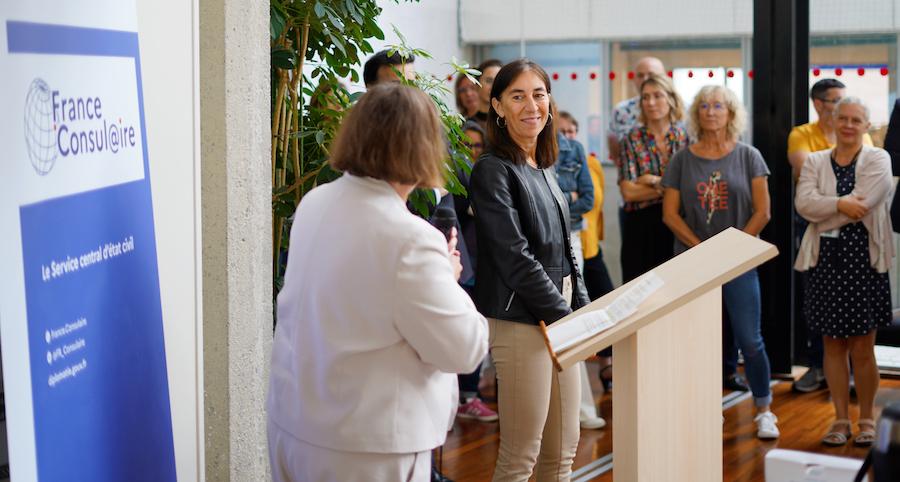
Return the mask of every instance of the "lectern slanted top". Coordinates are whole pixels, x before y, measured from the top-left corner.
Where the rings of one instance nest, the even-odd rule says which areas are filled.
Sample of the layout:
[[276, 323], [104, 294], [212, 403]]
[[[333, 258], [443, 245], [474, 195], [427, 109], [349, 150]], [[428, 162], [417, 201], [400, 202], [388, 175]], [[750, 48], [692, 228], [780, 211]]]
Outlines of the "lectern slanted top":
[[753, 269], [778, 254], [775, 246], [731, 227], [654, 269], [650, 277], [657, 277], [655, 290], [633, 313], [604, 330], [557, 352], [551, 346], [552, 331], [580, 321], [579, 316], [609, 307], [641, 279], [634, 280], [544, 329], [548, 347], [558, 369], [566, 369], [608, 346], [613, 346], [613, 440], [614, 460], [613, 477], [616, 482], [702, 482], [722, 480], [722, 454], [721, 361], [722, 285]]

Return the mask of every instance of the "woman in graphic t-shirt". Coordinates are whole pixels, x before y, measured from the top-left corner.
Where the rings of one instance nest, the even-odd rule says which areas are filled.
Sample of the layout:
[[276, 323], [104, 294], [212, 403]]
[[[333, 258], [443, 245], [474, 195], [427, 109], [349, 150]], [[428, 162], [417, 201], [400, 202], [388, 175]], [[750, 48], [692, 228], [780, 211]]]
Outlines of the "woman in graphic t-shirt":
[[[723, 86], [705, 86], [697, 95], [690, 109], [689, 128], [696, 143], [674, 155], [664, 176], [663, 220], [675, 235], [675, 254], [679, 254], [730, 227], [741, 229], [756, 237], [770, 219], [770, 200], [767, 184], [768, 169], [758, 149], [738, 141], [746, 119], [745, 110], [733, 92]], [[760, 329], [760, 288], [756, 270], [752, 270], [723, 286], [723, 303], [728, 312], [736, 344], [744, 355], [746, 372], [757, 409], [757, 436], [762, 439], [778, 438], [777, 418], [769, 409], [772, 398], [770, 390], [770, 367]]]

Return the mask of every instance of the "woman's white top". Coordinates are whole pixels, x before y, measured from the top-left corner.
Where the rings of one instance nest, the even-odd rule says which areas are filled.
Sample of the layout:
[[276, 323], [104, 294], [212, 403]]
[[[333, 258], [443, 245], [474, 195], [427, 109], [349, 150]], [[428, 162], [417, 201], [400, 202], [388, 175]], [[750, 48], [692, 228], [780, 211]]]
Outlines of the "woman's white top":
[[[796, 188], [795, 206], [798, 213], [810, 222], [804, 234], [795, 263], [795, 270], [805, 271], [817, 265], [821, 235], [856, 221], [838, 211], [837, 181], [831, 163], [832, 149], [811, 153], [804, 163]], [[869, 249], [871, 266], [881, 273], [888, 272], [894, 253], [890, 210], [892, 179], [890, 158], [887, 152], [880, 148], [863, 146], [855, 165], [855, 185], [851, 194], [863, 198], [863, 203], [869, 208], [868, 212], [861, 220], [869, 234]]]
[[445, 237], [424, 220], [410, 213], [396, 191], [387, 182], [345, 174], [340, 179], [312, 190], [299, 205], [292, 225], [284, 287], [277, 298], [277, 316], [267, 408], [270, 420], [297, 438], [320, 447], [352, 452], [409, 453], [432, 449], [443, 443], [457, 407], [457, 373], [471, 373], [485, 356], [489, 345], [487, 323], [454, 278]]

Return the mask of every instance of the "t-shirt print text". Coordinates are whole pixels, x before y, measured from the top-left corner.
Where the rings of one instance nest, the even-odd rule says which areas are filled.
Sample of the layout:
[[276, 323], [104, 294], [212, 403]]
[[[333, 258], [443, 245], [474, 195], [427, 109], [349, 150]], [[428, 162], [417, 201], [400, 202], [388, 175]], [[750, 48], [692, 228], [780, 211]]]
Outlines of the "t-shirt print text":
[[729, 196], [728, 187], [728, 183], [722, 179], [721, 171], [712, 171], [707, 182], [702, 181], [697, 184], [698, 199], [702, 208], [706, 211], [707, 215], [706, 223], [710, 223], [715, 212], [728, 210], [728, 200]]

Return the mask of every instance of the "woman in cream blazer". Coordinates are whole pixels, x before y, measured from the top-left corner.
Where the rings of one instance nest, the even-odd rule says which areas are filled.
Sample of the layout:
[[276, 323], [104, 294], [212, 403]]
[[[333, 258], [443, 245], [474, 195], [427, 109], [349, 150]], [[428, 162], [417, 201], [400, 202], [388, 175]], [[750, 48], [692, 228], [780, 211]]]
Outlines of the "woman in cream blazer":
[[430, 450], [443, 444], [454, 415], [457, 402], [455, 373], [470, 373], [487, 353], [487, 323], [457, 282], [461, 270], [455, 237], [449, 243], [439, 231], [406, 209], [406, 198], [415, 186], [440, 186], [444, 146], [440, 122], [432, 101], [420, 90], [394, 83], [376, 86], [363, 96], [346, 117], [332, 151], [331, 165], [345, 173], [340, 179], [310, 191], [300, 204], [294, 218], [284, 287], [279, 294], [268, 403], [270, 457], [274, 481], [427, 481], [430, 477]]
[[795, 269], [810, 272], [804, 298], [804, 313], [811, 331], [822, 335], [824, 344], [824, 370], [837, 417], [822, 440], [828, 446], [844, 445], [853, 436], [849, 414], [849, 373], [848, 356], [852, 359], [860, 409], [859, 431], [853, 443], [863, 446], [871, 445], [875, 436], [872, 410], [880, 376], [875, 362], [874, 345], [876, 328], [891, 324], [892, 314], [888, 268], [894, 255], [889, 210], [891, 183], [890, 158], [884, 150], [863, 145], [863, 137], [869, 126], [869, 111], [858, 98], [846, 97], [837, 104], [834, 112], [837, 130], [836, 148], [811, 154], [803, 165], [795, 199], [796, 211], [810, 222], [803, 237]]

